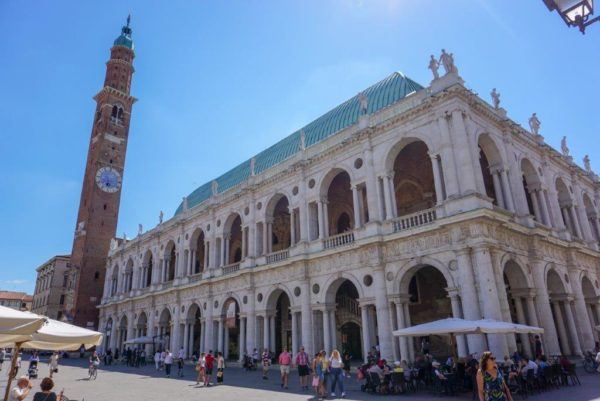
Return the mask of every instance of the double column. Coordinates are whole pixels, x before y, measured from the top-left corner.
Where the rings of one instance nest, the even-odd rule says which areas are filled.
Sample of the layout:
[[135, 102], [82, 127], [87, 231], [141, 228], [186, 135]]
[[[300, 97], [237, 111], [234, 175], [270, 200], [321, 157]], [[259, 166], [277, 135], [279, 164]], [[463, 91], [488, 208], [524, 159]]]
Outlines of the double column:
[[515, 213], [514, 201], [513, 200], [512, 193], [509, 182], [507, 168], [502, 167], [495, 169], [489, 169], [492, 176], [495, 194], [497, 202], [500, 207]]
[[318, 199], [317, 203], [318, 225], [318, 235], [319, 239], [324, 239], [329, 236], [328, 219], [328, 202], [326, 198]]
[[380, 177], [383, 183], [384, 200], [385, 212], [385, 219], [392, 219], [397, 217], [397, 212], [395, 196], [394, 183], [393, 181], [394, 173], [395, 172], [391, 171]]
[[[398, 296], [393, 300], [396, 317], [397, 325], [397, 329], [402, 329], [407, 327], [407, 320], [405, 316], [405, 308], [408, 304], [409, 300], [408, 296]], [[408, 361], [410, 360], [409, 349], [409, 342], [407, 337], [402, 336], [398, 338], [400, 354], [400, 359]]]

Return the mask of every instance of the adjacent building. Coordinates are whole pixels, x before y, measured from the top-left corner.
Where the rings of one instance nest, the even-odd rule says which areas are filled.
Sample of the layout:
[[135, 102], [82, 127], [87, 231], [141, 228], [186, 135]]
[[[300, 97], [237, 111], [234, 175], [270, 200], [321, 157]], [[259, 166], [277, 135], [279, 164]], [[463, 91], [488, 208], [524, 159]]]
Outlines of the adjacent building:
[[0, 306], [10, 307], [17, 310], [26, 311], [30, 311], [32, 307], [32, 302], [33, 296], [29, 295], [24, 292], [6, 291], [0, 290]]
[[35, 289], [31, 311], [54, 319], [61, 320], [64, 318], [66, 296], [70, 288], [69, 274], [70, 262], [70, 255], [56, 255], [36, 269], [37, 276]]
[[[470, 319], [490, 318], [544, 327], [543, 344], [545, 354], [580, 355], [600, 339], [594, 327], [600, 323], [599, 244], [600, 183], [585, 161], [585, 170], [575, 165], [564, 140], [562, 153], [544, 143], [535, 114], [530, 121], [531, 132], [509, 118], [496, 97], [493, 106], [465, 86], [449, 54], [443, 53], [446, 74], [439, 77], [434, 63], [434, 80], [425, 87], [397, 71], [265, 150], [188, 194], [170, 219], [128, 241], [114, 242], [108, 257], [100, 313], [100, 329], [106, 333], [104, 348], [122, 348], [125, 340], [148, 334], [164, 347], [183, 348], [187, 354], [211, 350], [222, 351], [231, 360], [257, 348], [280, 352], [285, 346], [296, 351], [302, 344], [308, 351], [342, 349], [361, 359], [376, 345], [387, 360], [413, 359], [420, 348], [419, 340], [393, 337], [392, 330], [452, 316]], [[489, 348], [497, 355], [507, 355], [516, 350], [531, 355], [531, 341], [526, 335], [457, 336], [458, 355], [463, 356]], [[430, 337], [430, 351], [437, 356], [452, 354], [447, 337]]]

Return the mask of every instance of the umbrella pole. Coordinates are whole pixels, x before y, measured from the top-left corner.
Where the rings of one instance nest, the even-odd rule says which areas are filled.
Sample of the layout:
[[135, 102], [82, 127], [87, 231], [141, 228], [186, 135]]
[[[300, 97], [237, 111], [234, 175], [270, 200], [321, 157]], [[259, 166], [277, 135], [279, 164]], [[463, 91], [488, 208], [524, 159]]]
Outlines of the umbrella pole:
[[14, 349], [13, 350], [13, 356], [12, 356], [10, 369], [8, 372], [7, 383], [5, 392], [4, 401], [8, 401], [9, 393], [10, 393], [11, 385], [13, 380], [16, 375], [16, 373], [15, 369], [18, 357], [21, 347], [21, 343], [16, 343], [16, 345]]

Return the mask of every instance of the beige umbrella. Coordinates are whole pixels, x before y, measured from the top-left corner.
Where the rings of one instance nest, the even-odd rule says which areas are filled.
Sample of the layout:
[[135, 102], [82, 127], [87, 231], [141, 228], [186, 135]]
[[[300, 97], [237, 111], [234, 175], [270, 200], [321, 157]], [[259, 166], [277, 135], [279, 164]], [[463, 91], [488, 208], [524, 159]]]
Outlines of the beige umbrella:
[[101, 344], [103, 337], [101, 333], [62, 322], [46, 318], [38, 315], [30, 314], [38, 317], [46, 321], [37, 331], [27, 336], [18, 337], [16, 341], [14, 336], [5, 336], [0, 335], [0, 347], [14, 347], [14, 353], [12, 359], [4, 401], [7, 401], [10, 390], [10, 385], [16, 374], [15, 367], [18, 354], [21, 348], [26, 348], [42, 350], [52, 350], [56, 351], [67, 350], [78, 350], [82, 345], [87, 349]]

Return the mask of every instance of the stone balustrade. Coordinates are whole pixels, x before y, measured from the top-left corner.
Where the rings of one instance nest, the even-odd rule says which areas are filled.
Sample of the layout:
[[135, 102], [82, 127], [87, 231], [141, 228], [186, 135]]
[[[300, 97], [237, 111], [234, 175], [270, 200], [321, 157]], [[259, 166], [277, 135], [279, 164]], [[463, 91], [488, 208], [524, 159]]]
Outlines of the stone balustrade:
[[331, 249], [351, 244], [355, 241], [354, 231], [351, 231], [331, 236], [323, 240], [323, 249]]
[[392, 220], [393, 232], [397, 232], [404, 231], [408, 229], [414, 228], [429, 224], [436, 220], [436, 210], [432, 208], [424, 210], [414, 213], [402, 216]]
[[266, 255], [266, 264], [276, 263], [277, 262], [288, 259], [289, 257], [289, 249], [279, 251], [270, 253], [271, 254]]

